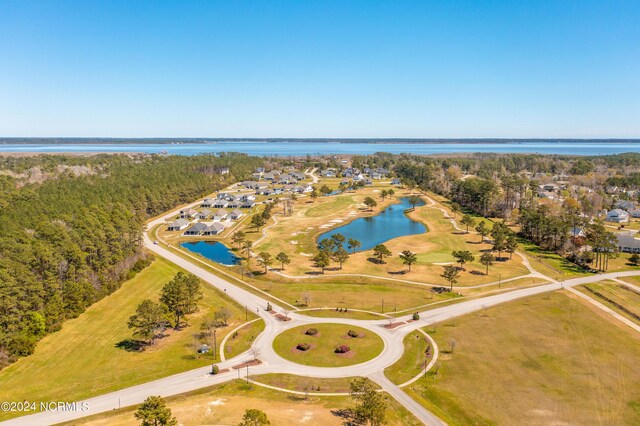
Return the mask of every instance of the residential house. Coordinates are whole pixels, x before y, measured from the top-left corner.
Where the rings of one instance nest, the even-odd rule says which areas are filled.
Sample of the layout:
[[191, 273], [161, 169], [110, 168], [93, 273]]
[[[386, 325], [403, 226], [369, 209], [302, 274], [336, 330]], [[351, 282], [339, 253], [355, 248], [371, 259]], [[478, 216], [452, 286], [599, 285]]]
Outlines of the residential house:
[[244, 216], [244, 213], [241, 211], [237, 209], [236, 209], [231, 212], [230, 217], [232, 220], [236, 220]]
[[636, 207], [635, 203], [631, 201], [627, 200], [617, 200], [614, 205], [617, 209], [618, 208], [622, 209], [628, 212], [635, 209]]
[[238, 208], [241, 204], [241, 203], [238, 199], [231, 201], [227, 204], [226, 208], [233, 209]]
[[204, 209], [202, 210], [196, 214], [196, 218], [202, 220], [206, 219], [211, 215], [212, 211], [208, 209]]
[[401, 180], [399, 178], [395, 178], [391, 180], [391, 184], [394, 185], [398, 186], [401, 185]]
[[221, 221], [226, 219], [228, 215], [228, 211], [224, 209], [220, 209], [216, 211], [213, 216], [213, 219], [217, 221]]
[[617, 234], [617, 242], [618, 250], [622, 252], [635, 253], [640, 253], [640, 239], [635, 238], [635, 234], [631, 232], [627, 233], [623, 233]]
[[222, 209], [227, 207], [229, 203], [227, 200], [223, 199], [216, 201], [213, 207], [217, 209]]
[[574, 227], [570, 229], [570, 234], [572, 238], [585, 238], [586, 236], [586, 234], [583, 228], [578, 227]]
[[173, 222], [169, 224], [168, 229], [170, 231], [180, 231], [186, 228], [189, 224], [188, 220], [182, 219], [178, 219]]
[[606, 221], [617, 223], [625, 223], [629, 221], [629, 213], [621, 209], [614, 209], [609, 211], [608, 211], [606, 215]]
[[252, 200], [247, 200], [241, 204], [241, 208], [245, 208], [245, 209], [249, 208], [253, 208], [254, 207], [256, 203]]
[[224, 225], [221, 224], [217, 222], [216, 222], [205, 228], [204, 233], [203, 231], [204, 235], [218, 235], [224, 231], [225, 229]]
[[213, 205], [215, 202], [216, 201], [210, 198], [205, 198], [202, 203], [200, 207], [207, 208], [213, 207]]
[[188, 236], [195, 236], [202, 235], [208, 226], [203, 223], [199, 222], [194, 224], [191, 227], [185, 231], [183, 235]]
[[227, 201], [234, 198], [235, 197], [231, 194], [227, 193], [218, 193], [217, 195], [217, 199], [220, 200], [227, 200]]
[[245, 194], [240, 197], [240, 201], [244, 202], [245, 201], [253, 201], [256, 199], [255, 195], [249, 194]]
[[183, 219], [190, 219], [195, 217], [197, 213], [197, 211], [192, 208], [190, 208], [186, 209], [180, 210], [180, 218]]

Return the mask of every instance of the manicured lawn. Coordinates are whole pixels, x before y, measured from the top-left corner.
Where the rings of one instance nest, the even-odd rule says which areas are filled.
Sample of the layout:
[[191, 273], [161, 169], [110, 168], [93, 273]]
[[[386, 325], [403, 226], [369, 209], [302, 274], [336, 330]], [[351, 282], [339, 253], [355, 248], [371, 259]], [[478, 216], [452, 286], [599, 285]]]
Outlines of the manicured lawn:
[[[375, 357], [382, 351], [384, 344], [381, 338], [373, 332], [357, 327], [339, 324], [313, 324], [293, 328], [282, 333], [275, 338], [273, 345], [276, 352], [284, 358], [300, 364], [327, 367], [338, 367], [365, 362]], [[334, 353], [335, 347], [345, 345], [351, 348], [349, 352], [342, 354]], [[306, 343], [310, 345], [309, 349], [305, 351], [297, 350], [297, 344]], [[314, 336], [304, 334], [309, 328], [316, 328], [319, 333]], [[351, 337], [347, 336], [349, 329], [359, 333], [359, 337]]]
[[[428, 376], [405, 388], [410, 395], [451, 424], [513, 424], [515, 418], [519, 424], [637, 424], [640, 420], [640, 363], [640, 336], [627, 327], [600, 315], [584, 302], [563, 293], [554, 293], [513, 302], [443, 323], [425, 330], [436, 339], [442, 355]], [[454, 351], [449, 353], [452, 342], [456, 342]]]
[[393, 365], [385, 369], [384, 374], [393, 382], [399, 385], [404, 383], [413, 378], [425, 370], [425, 364], [431, 361], [433, 354], [433, 348], [431, 348], [429, 356], [425, 358], [425, 352], [431, 345], [425, 336], [419, 331], [414, 331], [406, 336], [403, 342], [404, 346], [404, 352], [402, 357]]
[[[302, 424], [336, 426], [343, 425], [344, 420], [339, 414], [339, 410], [354, 406], [351, 398], [347, 396], [333, 397], [326, 397], [311, 395], [308, 400], [303, 396], [299, 396], [264, 388], [256, 385], [248, 385], [241, 381], [228, 383], [173, 397], [167, 399], [168, 404], [180, 424], [185, 426], [198, 425], [237, 425], [241, 420], [246, 408], [260, 409], [266, 413], [272, 425], [297, 425]], [[71, 423], [97, 426], [106, 425], [110, 426], [139, 425], [139, 421], [134, 418], [135, 406], [125, 409], [104, 413]], [[392, 398], [385, 394], [388, 404], [386, 426], [410, 426], [419, 425], [415, 418]]]
[[219, 340], [233, 328], [244, 321], [244, 311], [210, 286], [202, 284], [204, 298], [200, 303], [200, 311], [188, 317], [189, 326], [178, 331], [168, 330], [166, 337], [159, 339], [155, 346], [146, 348], [143, 352], [133, 352], [117, 346], [131, 337], [131, 331], [127, 326], [128, 319], [134, 312], [137, 305], [145, 298], [157, 299], [162, 286], [180, 270], [176, 266], [159, 258], [134, 278], [124, 283], [120, 289], [92, 306], [77, 318], [66, 322], [61, 330], [46, 337], [39, 343], [34, 354], [24, 358], [0, 372], [0, 400], [20, 401], [26, 399], [32, 401], [76, 400], [130, 386], [212, 363], [212, 355], [197, 355], [196, 350], [201, 323], [204, 316], [223, 306], [231, 310], [232, 316], [228, 326], [217, 330]]
[[227, 359], [242, 353], [249, 349], [255, 339], [265, 328], [264, 320], [260, 319], [244, 326], [237, 331], [237, 334], [231, 335], [227, 341], [226, 341], [224, 349]]

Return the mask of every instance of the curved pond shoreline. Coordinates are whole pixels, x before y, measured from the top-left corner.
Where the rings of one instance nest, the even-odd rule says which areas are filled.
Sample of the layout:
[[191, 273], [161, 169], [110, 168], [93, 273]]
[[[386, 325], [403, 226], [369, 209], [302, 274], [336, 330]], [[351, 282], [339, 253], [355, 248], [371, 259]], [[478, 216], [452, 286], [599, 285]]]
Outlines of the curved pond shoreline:
[[227, 266], [233, 266], [238, 264], [241, 259], [233, 253], [229, 247], [218, 241], [198, 241], [194, 242], [184, 242], [180, 244], [180, 246], [194, 253], [199, 254], [212, 261]]
[[[361, 247], [356, 251], [364, 251], [369, 250], [377, 245], [398, 237], [420, 234], [428, 231], [425, 225], [408, 217], [405, 211], [412, 208], [408, 201], [408, 197], [401, 197], [398, 203], [392, 204], [379, 213], [373, 216], [362, 217], [340, 226], [325, 232], [319, 235], [316, 240], [320, 241], [325, 238], [329, 238], [333, 235], [339, 233], [343, 235], [346, 239], [353, 238], [361, 242]], [[425, 201], [421, 201], [417, 206], [425, 205]]]

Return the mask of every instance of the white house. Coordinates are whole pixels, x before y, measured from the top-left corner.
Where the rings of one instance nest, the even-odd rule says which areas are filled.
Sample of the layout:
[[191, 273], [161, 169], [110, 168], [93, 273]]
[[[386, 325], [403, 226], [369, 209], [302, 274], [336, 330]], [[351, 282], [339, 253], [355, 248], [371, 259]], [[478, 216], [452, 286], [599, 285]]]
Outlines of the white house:
[[197, 213], [197, 211], [191, 208], [187, 209], [184, 209], [180, 211], [180, 218], [183, 219], [187, 219], [195, 217]]
[[218, 209], [222, 209], [227, 207], [229, 203], [227, 200], [223, 199], [216, 201], [213, 207]]
[[206, 208], [212, 207], [215, 202], [215, 200], [209, 198], [205, 198], [202, 203], [201, 206], [201, 207]]
[[629, 221], [629, 213], [621, 209], [615, 209], [608, 211], [606, 215], [606, 220], [610, 222], [619, 223], [625, 223]]

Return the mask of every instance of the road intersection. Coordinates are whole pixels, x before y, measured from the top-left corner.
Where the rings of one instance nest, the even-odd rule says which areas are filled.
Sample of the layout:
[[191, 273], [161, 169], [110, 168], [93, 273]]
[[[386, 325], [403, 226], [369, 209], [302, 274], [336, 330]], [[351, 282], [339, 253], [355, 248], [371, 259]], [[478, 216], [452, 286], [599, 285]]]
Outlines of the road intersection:
[[[398, 386], [385, 377], [384, 370], [402, 357], [404, 349], [403, 340], [407, 334], [430, 325], [515, 300], [547, 292], [571, 288], [578, 285], [622, 277], [640, 275], [640, 271], [617, 272], [576, 278], [560, 282], [536, 272], [522, 255], [523, 261], [533, 275], [549, 282], [538, 286], [513, 290], [448, 305], [420, 312], [420, 319], [414, 322], [410, 314], [392, 319], [364, 320], [341, 318], [309, 317], [300, 312], [292, 312], [290, 306], [281, 305], [241, 287], [167, 248], [155, 242], [144, 232], [144, 245], [149, 251], [170, 261], [221, 291], [241, 305], [256, 311], [257, 315], [265, 321], [265, 329], [255, 340], [251, 349], [230, 359], [218, 363], [219, 369], [229, 371], [211, 376], [209, 367], [195, 369], [150, 382], [112, 392], [86, 400], [89, 408], [85, 411], [70, 411], [42, 412], [9, 420], [2, 424], [14, 425], [52, 424], [71, 420], [140, 403], [151, 394], [165, 397], [216, 385], [243, 376], [243, 372], [232, 367], [258, 359], [260, 364], [249, 367], [251, 375], [271, 373], [284, 373], [317, 378], [337, 378], [361, 376], [370, 378], [415, 416], [418, 420], [427, 425], [443, 425], [443, 421], [412, 399]], [[276, 336], [288, 329], [302, 325], [316, 323], [336, 323], [361, 327], [379, 335], [385, 344], [382, 352], [375, 358], [366, 362], [346, 367], [318, 367], [301, 365], [280, 357], [273, 348], [272, 343]], [[152, 229], [172, 216], [173, 212], [149, 222], [148, 229]], [[288, 317], [289, 321], [283, 321], [273, 313]], [[266, 311], [267, 303], [272, 305], [273, 311]], [[389, 327], [390, 321], [395, 323], [393, 327]]]

